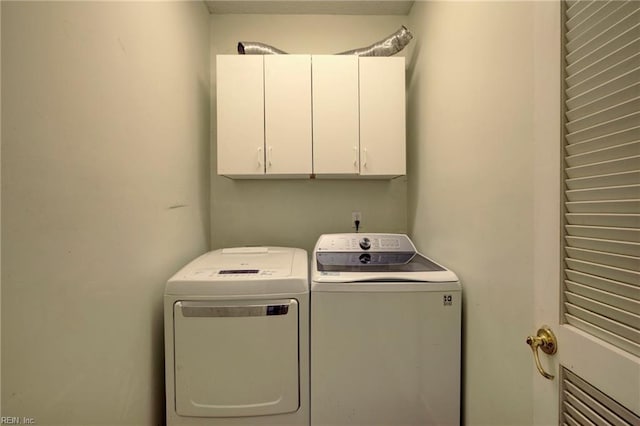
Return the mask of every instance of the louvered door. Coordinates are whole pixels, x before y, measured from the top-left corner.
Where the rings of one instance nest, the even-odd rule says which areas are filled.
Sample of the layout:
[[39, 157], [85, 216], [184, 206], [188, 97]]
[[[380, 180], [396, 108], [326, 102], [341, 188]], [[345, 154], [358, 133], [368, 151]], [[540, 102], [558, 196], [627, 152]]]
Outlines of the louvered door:
[[566, 10], [565, 39], [565, 199], [565, 263], [564, 318], [566, 322], [636, 356], [640, 356], [640, 76], [640, 4], [632, 1], [572, 2]]
[[[569, 1], [564, 6], [564, 153], [564, 198], [562, 312], [560, 322], [564, 325], [560, 344], [574, 345], [559, 361], [564, 367], [583, 366], [574, 373], [565, 372], [561, 385], [562, 411], [561, 424], [633, 424], [620, 421], [605, 410], [605, 405], [620, 406], [621, 412], [640, 411], [640, 227], [640, 3], [635, 1]], [[577, 354], [590, 348], [590, 353]]]
[[[534, 372], [534, 423], [539, 424], [585, 425], [637, 424], [640, 411], [640, 251], [640, 1], [581, 1], [536, 2], [535, 45], [537, 163], [536, 180], [536, 325], [549, 324], [556, 335], [558, 352], [552, 357], [541, 355], [542, 366], [557, 377], [551, 382]], [[632, 423], [610, 421], [601, 406], [606, 399], [632, 414]], [[603, 400], [588, 395], [594, 388]], [[547, 164], [557, 159], [554, 168]]]

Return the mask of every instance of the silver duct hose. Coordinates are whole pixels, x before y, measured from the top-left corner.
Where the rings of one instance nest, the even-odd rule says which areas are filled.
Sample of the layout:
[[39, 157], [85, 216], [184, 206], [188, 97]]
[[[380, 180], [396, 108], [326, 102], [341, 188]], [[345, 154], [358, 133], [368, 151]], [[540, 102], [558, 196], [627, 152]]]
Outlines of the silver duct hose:
[[[401, 51], [411, 40], [413, 36], [409, 30], [403, 25], [400, 29], [383, 40], [366, 47], [360, 48], [338, 53], [340, 55], [373, 56], [391, 56]], [[263, 54], [286, 54], [286, 52], [266, 44], [257, 42], [239, 42], [237, 48], [239, 54]]]
[[239, 54], [259, 55], [274, 54], [284, 54], [288, 53], [271, 46], [263, 43], [255, 42], [238, 42], [237, 49]]
[[338, 53], [340, 55], [374, 56], [391, 56], [401, 51], [409, 43], [413, 36], [409, 30], [404, 25], [400, 29], [383, 40], [366, 47], [356, 49]]

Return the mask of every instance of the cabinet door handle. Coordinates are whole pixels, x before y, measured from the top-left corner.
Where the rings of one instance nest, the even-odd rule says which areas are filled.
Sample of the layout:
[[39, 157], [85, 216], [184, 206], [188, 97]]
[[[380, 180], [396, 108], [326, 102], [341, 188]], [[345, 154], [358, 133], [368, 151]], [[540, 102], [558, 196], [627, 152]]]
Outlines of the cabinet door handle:
[[263, 154], [263, 148], [261, 147], [259, 147], [257, 151], [258, 151], [257, 158], [258, 158], [257, 163], [258, 168], [262, 167], [262, 161], [264, 157]]
[[272, 160], [273, 156], [272, 152], [273, 152], [272, 146], [270, 146], [268, 152], [268, 166], [271, 167], [272, 165]]
[[356, 146], [354, 146], [354, 163], [353, 161], [354, 168], [357, 168], [358, 164], [358, 147]]
[[367, 148], [364, 148], [363, 165], [363, 167], [367, 168], [367, 158], [368, 160], [367, 156], [368, 152], [367, 153]]

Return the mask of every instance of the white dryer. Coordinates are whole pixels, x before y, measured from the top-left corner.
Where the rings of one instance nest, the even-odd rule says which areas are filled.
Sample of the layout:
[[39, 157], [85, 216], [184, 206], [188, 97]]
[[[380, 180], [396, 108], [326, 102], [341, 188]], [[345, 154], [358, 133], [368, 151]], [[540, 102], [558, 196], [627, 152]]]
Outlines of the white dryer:
[[461, 286], [455, 273], [419, 254], [408, 236], [399, 234], [329, 234], [321, 236], [316, 245], [311, 262], [311, 422], [312, 426], [373, 425], [397, 426], [404, 425], [460, 425]]
[[254, 247], [216, 250], [205, 254], [191, 262], [167, 282], [164, 298], [166, 393], [167, 425], [309, 425], [309, 294], [307, 253], [301, 249], [270, 247]]

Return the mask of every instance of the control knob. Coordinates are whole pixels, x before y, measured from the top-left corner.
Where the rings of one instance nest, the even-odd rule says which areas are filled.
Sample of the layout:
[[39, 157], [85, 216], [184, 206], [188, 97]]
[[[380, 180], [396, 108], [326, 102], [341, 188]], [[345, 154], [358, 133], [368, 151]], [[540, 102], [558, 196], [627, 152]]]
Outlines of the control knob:
[[369, 238], [365, 237], [361, 239], [359, 243], [360, 247], [364, 250], [366, 250], [370, 249], [371, 245], [371, 242]]

